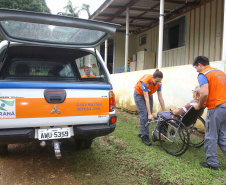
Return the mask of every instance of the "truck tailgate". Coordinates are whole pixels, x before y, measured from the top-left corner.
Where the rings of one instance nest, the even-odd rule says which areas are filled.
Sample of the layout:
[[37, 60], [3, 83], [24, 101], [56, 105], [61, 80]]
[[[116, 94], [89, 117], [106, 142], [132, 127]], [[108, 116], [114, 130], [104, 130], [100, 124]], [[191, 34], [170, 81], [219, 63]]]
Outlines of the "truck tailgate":
[[27, 83], [23, 82], [20, 87], [17, 82], [17, 88], [9, 82], [5, 82], [7, 83], [2, 83], [1, 87], [0, 100], [1, 104], [0, 109], [0, 128], [8, 128], [31, 127], [66, 125], [93, 124], [100, 123], [107, 123], [109, 119], [109, 93], [111, 86], [109, 85], [99, 86], [101, 85], [94, 86], [82, 85], [70, 84], [66, 83], [66, 86], [63, 82], [60, 85], [56, 83], [54, 87], [53, 85], [51, 91], [62, 89], [66, 92], [66, 97], [64, 102], [60, 103], [48, 103], [44, 96], [45, 89], [42, 87], [46, 85], [35, 83]]

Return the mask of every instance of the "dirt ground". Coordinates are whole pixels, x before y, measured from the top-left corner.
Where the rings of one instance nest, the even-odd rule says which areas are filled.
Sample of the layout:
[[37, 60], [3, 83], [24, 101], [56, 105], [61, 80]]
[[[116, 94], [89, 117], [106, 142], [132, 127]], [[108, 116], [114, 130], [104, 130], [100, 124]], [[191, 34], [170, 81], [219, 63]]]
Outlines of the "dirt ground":
[[[74, 172], [70, 167], [70, 159], [72, 159], [76, 151], [72, 146], [73, 142], [68, 145], [67, 143], [62, 149], [63, 157], [59, 160], [55, 158], [53, 148], [49, 146], [43, 148], [39, 146], [39, 142], [34, 142], [26, 144], [19, 144], [9, 145], [8, 152], [6, 155], [0, 157], [0, 184], [3, 185], [5, 184], [10, 185], [43, 184], [48, 185], [48, 184], [61, 185], [71, 185], [69, 184], [78, 185], [82, 185], [86, 184], [84, 180], [91, 174], [86, 174], [84, 178], [80, 178], [79, 180], [76, 180]], [[149, 180], [151, 184], [161, 185], [162, 184], [159, 179], [153, 177]], [[105, 174], [101, 174], [104, 176], [101, 178], [105, 178]], [[167, 185], [171, 185], [171, 183], [166, 183]], [[92, 184], [91, 182], [87, 184]]]
[[[78, 152], [75, 148], [73, 140], [62, 144], [61, 146], [62, 158], [58, 160], [55, 156], [53, 147], [50, 144], [45, 147], [41, 147], [38, 140], [34, 142], [23, 144], [14, 144], [8, 145], [8, 151], [6, 155], [0, 155], [0, 184], [3, 185], [5, 184], [10, 185], [43, 184], [48, 185], [48, 184], [61, 185], [69, 185], [71, 184], [76, 185], [80, 185], [87, 184], [86, 179], [93, 177], [89, 174], [77, 174], [79, 172], [72, 169], [72, 164], [77, 164], [73, 161]], [[128, 121], [128, 118], [130, 118], [130, 114], [124, 112], [123, 121]], [[104, 142], [104, 140], [100, 138], [100, 145], [105, 145], [101, 147], [107, 147], [108, 142]], [[158, 179], [151, 179], [152, 183], [157, 184], [161, 184]], [[103, 173], [101, 178], [105, 179], [106, 175]], [[123, 160], [119, 158], [118, 159], [116, 155], [116, 160]], [[76, 179], [79, 175], [82, 178]], [[112, 136], [106, 136], [109, 138]]]
[[27, 144], [21, 144], [9, 145], [8, 151], [7, 155], [1, 156], [0, 159], [0, 184], [6, 184], [10, 185], [12, 184], [16, 185], [33, 184], [70, 184], [79, 185], [83, 183], [78, 181], [74, 177], [73, 173], [70, 169], [67, 161], [63, 160], [57, 160], [54, 155], [54, 149], [50, 146], [43, 148], [39, 146], [39, 142], [34, 142]]
[[[72, 164], [76, 164], [75, 160], [75, 156], [79, 151], [76, 150], [73, 141], [69, 141], [61, 145], [62, 157], [60, 160], [56, 159], [54, 153], [53, 147], [48, 145], [44, 148], [40, 146], [39, 141], [29, 143], [25, 144], [19, 144], [9, 145], [8, 150], [8, 154], [0, 156], [0, 185], [5, 185], [3, 184], [12, 185], [40, 184], [69, 185], [71, 184], [76, 185], [82, 185], [88, 183], [84, 183], [86, 178], [93, 178], [90, 174], [83, 173], [79, 174], [80, 172], [72, 169]], [[137, 116], [131, 118], [131, 114], [125, 112], [121, 113], [117, 118], [125, 122], [129, 122], [132, 121], [136, 123], [136, 127], [139, 128], [139, 117]], [[110, 140], [115, 137], [111, 136], [106, 136], [104, 140], [99, 138], [100, 146], [107, 148], [108, 142], [105, 142], [106, 139]], [[161, 180], [152, 176], [149, 180], [149, 184], [161, 185]], [[100, 178], [106, 178], [106, 174], [102, 173]], [[124, 160], [116, 156], [116, 160]], [[165, 183], [165, 185], [171, 185], [171, 183]], [[82, 178], [76, 179], [79, 175]], [[124, 148], [123, 142], [121, 147]], [[88, 184], [93, 184], [89, 182]]]

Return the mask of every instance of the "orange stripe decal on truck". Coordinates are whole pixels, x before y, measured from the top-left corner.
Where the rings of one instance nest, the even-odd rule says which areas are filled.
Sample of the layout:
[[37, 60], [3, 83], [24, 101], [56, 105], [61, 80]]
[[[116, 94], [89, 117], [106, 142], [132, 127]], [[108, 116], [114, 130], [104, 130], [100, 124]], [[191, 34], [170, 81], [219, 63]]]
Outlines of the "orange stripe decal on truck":
[[46, 102], [46, 100], [41, 98], [17, 98], [16, 101], [15, 114], [16, 118], [34, 118], [55, 117], [77, 116], [102, 115], [109, 115], [109, 98], [68, 98], [62, 103], [51, 104]]

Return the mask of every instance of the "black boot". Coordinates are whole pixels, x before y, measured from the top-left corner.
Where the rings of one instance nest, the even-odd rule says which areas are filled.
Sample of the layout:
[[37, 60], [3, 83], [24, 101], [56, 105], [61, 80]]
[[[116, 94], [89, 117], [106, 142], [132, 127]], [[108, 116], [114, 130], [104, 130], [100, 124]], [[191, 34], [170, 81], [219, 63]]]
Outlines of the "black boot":
[[150, 146], [153, 144], [151, 143], [148, 135], [143, 135], [145, 136], [141, 137], [142, 140], [145, 145]]
[[219, 168], [217, 167], [211, 166], [206, 162], [200, 162], [200, 163], [203, 167], [208, 168], [215, 170], [219, 170]]

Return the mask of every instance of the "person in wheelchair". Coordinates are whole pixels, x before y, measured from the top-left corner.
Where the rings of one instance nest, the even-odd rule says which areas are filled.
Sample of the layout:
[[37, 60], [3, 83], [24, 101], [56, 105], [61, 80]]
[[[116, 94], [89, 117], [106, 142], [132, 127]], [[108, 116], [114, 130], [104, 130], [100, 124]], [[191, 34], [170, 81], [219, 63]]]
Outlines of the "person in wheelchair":
[[[157, 113], [157, 118], [158, 122], [155, 131], [158, 132], [161, 124], [164, 120], [172, 118], [176, 119], [180, 119], [190, 108], [190, 107], [194, 105], [194, 104], [199, 102], [200, 94], [200, 87], [198, 84], [193, 91], [192, 89], [193, 95], [193, 99], [188, 103], [184, 106], [178, 109], [177, 109], [173, 107], [170, 108], [170, 111], [162, 111]], [[159, 139], [153, 131], [152, 134], [152, 138], [153, 142], [158, 141], [159, 141]], [[166, 139], [165, 138], [164, 135], [161, 139], [162, 140]], [[161, 133], [166, 136], [167, 130], [166, 129], [166, 133]], [[162, 117], [161, 118], [161, 119], [158, 118]]]

